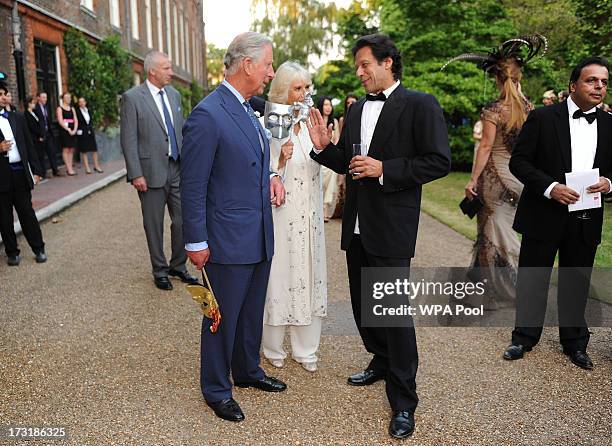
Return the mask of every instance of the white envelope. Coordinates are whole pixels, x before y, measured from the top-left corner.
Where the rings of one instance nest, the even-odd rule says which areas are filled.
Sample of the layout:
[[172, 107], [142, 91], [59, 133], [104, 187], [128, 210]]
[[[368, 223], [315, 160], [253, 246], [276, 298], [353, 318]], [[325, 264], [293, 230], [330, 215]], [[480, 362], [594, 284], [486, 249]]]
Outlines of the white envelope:
[[566, 185], [580, 194], [580, 197], [576, 203], [568, 205], [568, 210], [571, 212], [602, 207], [601, 206], [601, 193], [587, 193], [586, 189], [590, 186], [596, 184], [599, 180], [599, 169], [595, 168], [587, 171], [575, 172], [566, 173]]

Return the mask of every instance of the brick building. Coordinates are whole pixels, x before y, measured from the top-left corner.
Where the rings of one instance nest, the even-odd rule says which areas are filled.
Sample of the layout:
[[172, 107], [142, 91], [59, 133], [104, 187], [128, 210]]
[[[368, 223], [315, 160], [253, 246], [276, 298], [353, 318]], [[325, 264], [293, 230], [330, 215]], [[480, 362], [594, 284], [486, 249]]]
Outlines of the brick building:
[[144, 79], [143, 62], [145, 54], [154, 48], [167, 53], [171, 58], [176, 81], [187, 85], [194, 79], [202, 85], [206, 85], [205, 45], [202, 0], [0, 0], [0, 35], [4, 43], [0, 47], [0, 70], [9, 75], [9, 88], [13, 94], [15, 105], [22, 102], [24, 98], [41, 90], [48, 92], [50, 107], [56, 107], [60, 93], [68, 88], [68, 63], [63, 45], [63, 33], [71, 27], [81, 30], [93, 42], [98, 41], [112, 33], [120, 34], [122, 46], [131, 54], [135, 85]]

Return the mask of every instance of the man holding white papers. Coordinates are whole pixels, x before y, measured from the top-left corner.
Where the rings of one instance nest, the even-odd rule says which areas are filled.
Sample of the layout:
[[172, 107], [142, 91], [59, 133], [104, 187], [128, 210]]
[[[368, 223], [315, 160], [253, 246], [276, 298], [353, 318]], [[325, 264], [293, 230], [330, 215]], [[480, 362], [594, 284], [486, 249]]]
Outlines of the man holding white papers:
[[[559, 255], [558, 303], [560, 340], [564, 352], [573, 363], [584, 369], [593, 369], [593, 364], [586, 352], [589, 334], [584, 315], [595, 254], [601, 239], [603, 216], [601, 193], [606, 194], [611, 191], [612, 165], [612, 116], [595, 107], [605, 98], [609, 75], [608, 61], [599, 57], [591, 57], [580, 62], [571, 73], [569, 86], [571, 94], [567, 101], [531, 112], [517, 139], [510, 162], [510, 170], [524, 185], [513, 226], [522, 236], [517, 287], [516, 326], [512, 334], [512, 343], [504, 352], [504, 359], [513, 360], [522, 358], [525, 352], [530, 351], [539, 341], [545, 316], [550, 275], [558, 251]], [[586, 197], [567, 185], [585, 183], [578, 177], [594, 175], [592, 183], [581, 191], [590, 195]], [[600, 205], [587, 205], [576, 211], [568, 208], [589, 201]], [[599, 169], [599, 175], [592, 169]]]

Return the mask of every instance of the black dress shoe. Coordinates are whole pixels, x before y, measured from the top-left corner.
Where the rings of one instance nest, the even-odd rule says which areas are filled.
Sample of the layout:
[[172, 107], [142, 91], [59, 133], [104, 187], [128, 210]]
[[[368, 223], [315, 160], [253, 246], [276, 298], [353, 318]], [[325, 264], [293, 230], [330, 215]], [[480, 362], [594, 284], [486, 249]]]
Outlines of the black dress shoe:
[[520, 344], [512, 344], [508, 346], [503, 355], [503, 358], [507, 360], [517, 360], [523, 358], [525, 352], [531, 351], [531, 348], [527, 348]]
[[198, 279], [192, 275], [187, 271], [180, 271], [172, 269], [171, 268], [168, 272], [169, 277], [170, 276], [179, 278], [182, 282], [192, 284], [198, 283]]
[[10, 266], [18, 266], [20, 262], [20, 256], [18, 255], [14, 255], [16, 256], [8, 256], [7, 260], [7, 264]]
[[392, 437], [400, 439], [409, 437], [413, 433], [415, 428], [415, 424], [414, 417], [413, 413], [409, 411], [394, 411], [389, 427], [389, 433]]
[[218, 417], [229, 421], [238, 422], [243, 421], [245, 418], [244, 414], [238, 404], [233, 398], [229, 398], [213, 403], [207, 401], [207, 405], [212, 408], [214, 412]]
[[36, 253], [35, 254], [35, 259], [37, 263], [43, 263], [47, 261], [47, 256], [44, 250], [42, 250]]
[[155, 277], [154, 280], [156, 287], [162, 290], [171, 290], [174, 288], [173, 287], [168, 277]]
[[371, 369], [366, 369], [366, 370], [352, 375], [348, 378], [347, 383], [354, 386], [365, 386], [370, 385], [376, 382], [385, 378], [385, 374], [375, 371]]
[[287, 387], [285, 383], [277, 379], [272, 377], [264, 376], [265, 377], [258, 381], [240, 382], [235, 382], [234, 385], [238, 387], [245, 388], [252, 387], [268, 392], [279, 392], [284, 391]]
[[590, 358], [587, 353], [583, 351], [579, 351], [569, 352], [563, 351], [570, 359], [572, 363], [586, 370], [593, 370], [594, 366]]

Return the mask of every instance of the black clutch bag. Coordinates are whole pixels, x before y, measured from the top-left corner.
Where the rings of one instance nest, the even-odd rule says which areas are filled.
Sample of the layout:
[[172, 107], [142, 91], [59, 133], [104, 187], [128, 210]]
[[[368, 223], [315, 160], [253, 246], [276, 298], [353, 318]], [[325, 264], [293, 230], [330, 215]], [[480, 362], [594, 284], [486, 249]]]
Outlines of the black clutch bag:
[[466, 196], [461, 202], [459, 206], [464, 214], [468, 216], [471, 219], [481, 210], [484, 205], [482, 201], [481, 201], [479, 197], [475, 197], [470, 201]]

